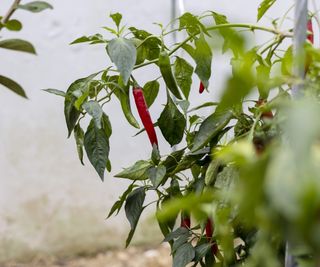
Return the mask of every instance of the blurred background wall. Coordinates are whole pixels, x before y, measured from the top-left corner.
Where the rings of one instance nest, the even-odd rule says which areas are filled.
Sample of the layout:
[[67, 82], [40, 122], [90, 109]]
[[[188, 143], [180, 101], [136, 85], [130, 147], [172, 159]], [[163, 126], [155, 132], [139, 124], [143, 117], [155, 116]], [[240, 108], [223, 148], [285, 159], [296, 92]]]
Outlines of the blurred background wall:
[[[171, 0], [88, 0], [48, 1], [54, 6], [54, 10], [36, 14], [18, 11], [13, 15], [24, 23], [23, 32], [14, 33], [3, 30], [0, 37], [15, 37], [27, 39], [35, 45], [38, 56], [0, 50], [0, 66], [1, 74], [14, 78], [26, 89], [29, 100], [23, 99], [1, 87], [0, 94], [0, 262], [9, 259], [20, 259], [27, 260], [37, 254], [68, 256], [81, 253], [90, 253], [116, 246], [123, 246], [128, 227], [124, 214], [109, 220], [105, 218], [111, 206], [128, 182], [114, 179], [112, 174], [107, 174], [103, 184], [88, 161], [83, 168], [78, 160], [73, 139], [68, 140], [63, 111], [63, 99], [39, 90], [45, 88], [56, 88], [65, 91], [71, 82], [106, 67], [109, 63], [103, 46], [67, 45], [75, 38], [100, 32], [102, 26], [112, 25], [108, 15], [113, 12], [121, 12], [127, 25], [143, 28], [155, 33], [159, 29], [151, 22], [161, 22], [166, 23], [170, 21]], [[110, 116], [114, 132], [111, 141], [111, 160], [114, 174], [138, 159], [149, 157], [149, 145], [145, 134], [132, 138], [136, 131], [126, 123], [117, 102], [105, 106], [105, 112]], [[185, 0], [185, 10], [198, 14], [209, 9], [226, 14], [230, 21], [255, 23], [257, 8], [260, 0]], [[194, 105], [201, 101], [218, 98], [228, 69], [225, 58], [217, 54], [214, 59], [211, 92], [200, 96], [196, 93], [198, 84], [194, 83], [193, 95]], [[136, 243], [159, 243], [161, 239], [153, 220], [146, 216], [137, 233]], [[150, 78], [159, 76], [152, 67], [136, 73], [142, 84]], [[282, 1], [269, 12], [274, 18], [290, 6], [293, 1]], [[158, 118], [165, 102], [163, 98], [155, 103], [151, 109], [154, 119]], [[12, 1], [3, 0], [0, 5], [0, 14], [4, 14]], [[162, 153], [170, 152], [170, 148], [161, 140]], [[257, 34], [258, 41], [267, 37], [262, 34]]]

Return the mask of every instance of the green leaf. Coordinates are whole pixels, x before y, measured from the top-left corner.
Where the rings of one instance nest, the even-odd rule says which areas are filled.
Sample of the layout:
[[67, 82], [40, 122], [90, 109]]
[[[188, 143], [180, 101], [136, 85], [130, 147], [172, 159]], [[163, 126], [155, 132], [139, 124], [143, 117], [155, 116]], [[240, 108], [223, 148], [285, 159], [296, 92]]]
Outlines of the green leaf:
[[104, 179], [104, 173], [108, 159], [109, 153], [109, 141], [105, 133], [104, 129], [99, 129], [96, 127], [94, 119], [92, 119], [88, 127], [84, 137], [84, 144], [87, 155], [91, 163], [94, 167], [102, 180]]
[[102, 35], [100, 34], [94, 34], [96, 35], [88, 36], [83, 36], [78, 38], [72, 42], [71, 41], [70, 45], [75, 44], [81, 43], [90, 42], [90, 44], [105, 43], [106, 43], [106, 40], [104, 40]]
[[168, 173], [172, 172], [177, 166], [182, 158], [184, 154], [185, 149], [181, 149], [173, 152], [163, 161], [162, 166], [163, 164], [166, 168]]
[[77, 150], [80, 161], [83, 166], [84, 164], [83, 159], [83, 155], [84, 137], [84, 132], [80, 125], [81, 124], [77, 124], [74, 129], [74, 137], [76, 141]]
[[0, 84], [6, 87], [15, 93], [25, 98], [27, 98], [26, 94], [23, 88], [17, 83], [11, 79], [7, 77], [0, 75]]
[[11, 20], [10, 20], [4, 25], [8, 30], [13, 31], [20, 31], [22, 29], [22, 25], [21, 22], [15, 19]]
[[127, 248], [130, 243], [132, 238], [138, 222], [141, 214], [144, 208], [143, 205], [145, 198], [146, 194], [145, 193], [144, 187], [140, 187], [131, 192], [128, 196], [126, 200], [125, 206], [125, 210], [126, 216], [128, 220], [130, 223], [131, 230], [128, 237], [126, 241], [126, 246]]
[[198, 34], [200, 31], [200, 29], [205, 32], [207, 33], [206, 29], [205, 28], [202, 24], [197, 17], [192, 14], [188, 12], [185, 12], [179, 19], [180, 24], [179, 26], [179, 30], [186, 29], [189, 35], [193, 36]]
[[206, 40], [203, 34], [201, 34], [199, 38], [195, 40], [195, 48], [194, 57], [193, 57], [196, 63], [196, 67], [195, 72], [198, 76], [199, 78], [205, 86], [207, 88], [209, 84], [209, 80], [211, 76], [212, 55], [212, 53], [211, 49]]
[[29, 11], [34, 13], [38, 13], [46, 9], [53, 9], [53, 6], [46, 2], [42, 1], [34, 1], [26, 4], [21, 5], [21, 4], [17, 6], [17, 8]]
[[160, 83], [156, 80], [154, 80], [146, 83], [143, 88], [144, 96], [148, 107], [152, 107], [151, 106], [154, 102], [159, 92]]
[[94, 100], [86, 102], [82, 105], [82, 106], [94, 120], [96, 128], [100, 129], [101, 127], [101, 121], [103, 113], [102, 109], [100, 105], [97, 101], [92, 101]]
[[195, 250], [191, 244], [189, 243], [185, 243], [187, 244], [184, 244], [177, 249], [175, 254], [173, 256], [173, 267], [184, 267], [194, 259], [195, 255]]
[[166, 167], [162, 165], [161, 165], [157, 167], [153, 167], [148, 170], [148, 174], [149, 178], [151, 181], [154, 187], [155, 188], [156, 188], [160, 185], [166, 174]]
[[107, 51], [112, 61], [116, 66], [120, 73], [124, 83], [127, 84], [134, 66], [136, 61], [136, 56], [137, 52], [135, 47], [132, 41], [127, 39], [121, 38], [115, 38], [110, 41], [107, 47]]
[[216, 111], [210, 116], [201, 124], [200, 128], [195, 137], [194, 141], [194, 145], [192, 149], [192, 153], [200, 149], [208, 143], [209, 143], [211, 139], [215, 137], [229, 122], [233, 116], [232, 112], [228, 111], [222, 112]]
[[120, 197], [119, 200], [115, 202], [110, 211], [107, 217], [108, 218], [113, 215], [116, 211], [116, 215], [118, 214], [122, 207], [127, 197], [132, 191], [134, 188], [134, 184], [132, 183], [127, 189]]
[[64, 97], [66, 96], [66, 93], [60, 90], [55, 89], [51, 89], [52, 88], [48, 89], [42, 89], [43, 91], [53, 94]]
[[161, 131], [164, 137], [168, 142], [171, 146], [178, 144], [182, 141], [183, 136], [186, 125], [186, 120], [184, 116], [178, 109], [170, 97], [168, 95], [168, 101], [166, 106], [165, 107], [158, 120], [158, 124]]
[[209, 165], [206, 172], [205, 177], [205, 184], [209, 186], [213, 184], [214, 184], [215, 180], [216, 180], [219, 168], [221, 165], [220, 161], [216, 160], [212, 160]]
[[139, 160], [132, 166], [123, 170], [123, 171], [115, 175], [115, 177], [124, 178], [132, 180], [144, 180], [148, 179], [148, 170], [153, 166], [150, 162], [142, 160]]
[[119, 13], [113, 13], [115, 14], [110, 14], [110, 16], [118, 28], [119, 28], [120, 23], [122, 19], [122, 15]]
[[260, 5], [258, 9], [257, 21], [259, 21], [263, 16], [276, 1], [277, 0], [263, 0]]
[[212, 246], [213, 245], [209, 243], [206, 243], [199, 245], [195, 247], [195, 259], [196, 261], [200, 261], [210, 250]]
[[112, 126], [110, 122], [109, 117], [104, 113], [103, 112], [102, 119], [102, 127], [104, 130], [107, 137], [108, 137], [109, 139], [112, 134]]
[[170, 233], [165, 237], [164, 242], [168, 242], [177, 238], [180, 236], [184, 235], [189, 233], [189, 230], [187, 228], [183, 227], [180, 227]]
[[192, 81], [192, 75], [194, 70], [192, 66], [185, 60], [183, 58], [177, 57], [176, 56], [176, 60], [174, 64], [174, 73], [176, 80], [186, 99], [188, 99], [191, 87]]
[[18, 39], [7, 39], [5, 40], [1, 40], [0, 43], [0, 48], [3, 48], [18, 51], [34, 54], [36, 54], [35, 48], [33, 46], [30, 42], [24, 40]]

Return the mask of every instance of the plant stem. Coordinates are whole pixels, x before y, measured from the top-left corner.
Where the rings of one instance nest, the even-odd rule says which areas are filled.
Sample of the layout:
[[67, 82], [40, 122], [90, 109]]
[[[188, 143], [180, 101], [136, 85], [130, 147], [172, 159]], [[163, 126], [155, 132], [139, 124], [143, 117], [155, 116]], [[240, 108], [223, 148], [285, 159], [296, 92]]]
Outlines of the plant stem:
[[[292, 37], [292, 34], [288, 33], [284, 33], [272, 28], [269, 28], [256, 25], [246, 24], [236, 23], [238, 24], [231, 24], [227, 23], [229, 24], [222, 24], [216, 25], [209, 27], [206, 28], [207, 31], [211, 31], [216, 30], [227, 28], [246, 28], [252, 30], [250, 31], [258, 30], [267, 32], [272, 33], [276, 35], [278, 35], [284, 38], [287, 37]], [[170, 51], [169, 56], [173, 54], [178, 50], [184, 45], [194, 38], [195, 36], [192, 35], [188, 37], [178, 45], [172, 50]], [[152, 64], [158, 63], [158, 59], [154, 59], [154, 60], [149, 61], [135, 66], [134, 69], [138, 69], [145, 66]]]
[[8, 11], [6, 15], [2, 18], [1, 23], [4, 24], [7, 22], [16, 10], [21, 1], [22, 0], [14, 0], [14, 1]]

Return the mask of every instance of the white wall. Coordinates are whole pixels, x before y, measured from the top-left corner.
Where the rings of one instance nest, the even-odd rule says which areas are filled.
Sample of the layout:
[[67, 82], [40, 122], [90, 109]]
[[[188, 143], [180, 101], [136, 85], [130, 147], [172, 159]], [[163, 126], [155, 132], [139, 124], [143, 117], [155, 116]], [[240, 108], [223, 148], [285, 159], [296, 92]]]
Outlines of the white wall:
[[[0, 261], [12, 257], [19, 257], [24, 259], [36, 252], [51, 253], [78, 252], [85, 251], [89, 246], [93, 250], [112, 245], [123, 244], [123, 239], [119, 234], [128, 228], [123, 215], [109, 221], [104, 220], [108, 210], [126, 185], [125, 181], [118, 180], [107, 174], [103, 184], [86, 159], [86, 167], [81, 166], [77, 158], [74, 140], [65, 138], [67, 134], [64, 120], [62, 99], [42, 92], [41, 88], [54, 88], [65, 90], [72, 81], [106, 67], [109, 63], [103, 47], [82, 45], [74, 46], [67, 45], [74, 39], [85, 34], [90, 35], [100, 31], [101, 26], [110, 24], [109, 13], [118, 11], [122, 13], [126, 24], [144, 28], [151, 31], [158, 30], [151, 22], [168, 22], [170, 18], [170, 0], [125, 0], [55, 1], [51, 0], [54, 10], [34, 15], [23, 11], [16, 12], [15, 16], [23, 21], [24, 29], [21, 33], [1, 32], [1, 37], [15, 37], [24, 38], [33, 42], [38, 52], [37, 56], [0, 50], [0, 74], [15, 78], [26, 90], [30, 100], [23, 99], [0, 87]], [[135, 129], [128, 126], [116, 102], [104, 108], [111, 118], [114, 131], [111, 141], [111, 157], [114, 173], [138, 159], [149, 156], [149, 144], [145, 135], [134, 138]], [[210, 9], [227, 14], [230, 21], [255, 22], [258, 0], [204, 0], [198, 1], [186, 0], [186, 10], [197, 13]], [[194, 94], [195, 103], [218, 96], [217, 92], [222, 85], [228, 66], [219, 56], [214, 62], [212, 88], [212, 93], [199, 96]], [[158, 75], [152, 69], [136, 72], [141, 82]], [[152, 107], [151, 112], [156, 120], [164, 102], [163, 98]], [[291, 5], [291, 1], [282, 1], [273, 11], [279, 13]], [[11, 1], [3, 0], [0, 6], [0, 14], [4, 14]], [[162, 152], [169, 151], [169, 147], [161, 141]], [[197, 83], [193, 89], [197, 92]]]

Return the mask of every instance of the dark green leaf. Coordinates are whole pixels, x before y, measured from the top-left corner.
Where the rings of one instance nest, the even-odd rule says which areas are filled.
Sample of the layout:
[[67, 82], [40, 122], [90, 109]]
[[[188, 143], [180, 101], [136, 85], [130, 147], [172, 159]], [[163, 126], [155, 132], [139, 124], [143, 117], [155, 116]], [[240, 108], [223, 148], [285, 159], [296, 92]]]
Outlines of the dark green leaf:
[[112, 126], [110, 122], [109, 117], [104, 113], [103, 112], [102, 119], [102, 127], [104, 130], [107, 137], [108, 137], [109, 139], [112, 134]]
[[205, 120], [201, 125], [199, 131], [196, 135], [194, 141], [194, 145], [192, 149], [193, 153], [194, 152], [200, 149], [204, 146], [227, 125], [233, 116], [232, 112], [227, 111], [223, 112], [216, 111], [215, 113], [214, 113]]
[[10, 20], [4, 25], [8, 30], [13, 31], [20, 31], [22, 29], [22, 25], [21, 22], [15, 19], [11, 20]]
[[206, 29], [205, 28], [197, 17], [192, 14], [188, 12], [185, 12], [179, 19], [180, 23], [179, 28], [179, 30], [186, 29], [189, 35], [193, 36], [198, 34], [200, 31], [200, 29], [205, 32], [207, 33]]
[[84, 132], [80, 125], [78, 124], [77, 124], [74, 129], [74, 137], [76, 141], [77, 150], [80, 161], [83, 166], [84, 164], [83, 159], [83, 155], [84, 137]]
[[182, 235], [188, 234], [189, 232], [190, 231], [186, 228], [184, 227], [180, 227], [178, 228], [169, 234], [165, 237], [164, 242], [168, 242], [177, 238]]
[[151, 158], [153, 163], [156, 165], [158, 165], [161, 159], [160, 153], [158, 148], [157, 145], [154, 144], [153, 146]]
[[0, 84], [6, 87], [15, 93], [25, 98], [27, 98], [26, 94], [22, 87], [17, 83], [11, 79], [7, 77], [0, 75]]
[[25, 4], [21, 5], [21, 4], [17, 6], [17, 8], [29, 11], [35, 13], [36, 13], [40, 12], [46, 9], [53, 9], [53, 6], [46, 2], [42, 1], [35, 1]]
[[127, 84], [128, 81], [136, 61], [136, 54], [137, 52], [135, 47], [132, 41], [127, 39], [121, 38], [116, 38], [112, 40], [108, 43], [107, 49], [108, 53], [112, 61], [116, 66], [120, 73], [124, 83]]
[[131, 184], [124, 193], [120, 196], [119, 200], [115, 202], [110, 211], [107, 217], [108, 219], [113, 213], [117, 212], [116, 215], [118, 214], [122, 207], [127, 197], [132, 191], [134, 188], [134, 184]]
[[200, 261], [210, 250], [212, 246], [213, 245], [209, 243], [206, 243], [199, 245], [195, 247], [195, 259], [196, 261]]
[[96, 128], [100, 129], [101, 127], [101, 121], [103, 113], [102, 109], [99, 103], [96, 101], [90, 100], [92, 101], [85, 102], [82, 106], [94, 120]]
[[153, 167], [148, 170], [148, 174], [149, 178], [151, 181], [154, 187], [155, 188], [156, 188], [160, 185], [166, 174], [166, 167], [162, 165], [161, 165], [157, 167]]
[[127, 239], [126, 244], [126, 248], [130, 243], [132, 238], [138, 222], [141, 214], [144, 208], [143, 205], [145, 198], [145, 191], [143, 187], [140, 187], [131, 192], [128, 196], [126, 200], [125, 206], [125, 210], [126, 216], [128, 220], [130, 223], [131, 230]]
[[53, 94], [64, 97], [66, 96], [66, 93], [60, 90], [55, 89], [51, 89], [52, 88], [48, 89], [42, 89], [43, 91]]
[[143, 90], [145, 99], [148, 106], [149, 107], [152, 105], [156, 98], [158, 94], [160, 85], [159, 86], [159, 82], [156, 80], [148, 82], [144, 85]]
[[119, 28], [120, 23], [122, 19], [122, 15], [119, 13], [113, 13], [115, 14], [110, 14], [110, 16], [118, 28]]
[[163, 161], [162, 166], [163, 164], [166, 168], [168, 173], [172, 172], [176, 167], [182, 158], [184, 154], [185, 149], [181, 149], [173, 152]]
[[187, 99], [188, 99], [191, 87], [192, 81], [193, 67], [185, 60], [183, 58], [177, 57], [175, 62], [174, 65], [174, 72], [176, 80], [183, 93], [186, 98]]
[[144, 180], [148, 179], [148, 171], [153, 165], [149, 162], [147, 161], [141, 160], [139, 161], [138, 161], [132, 166], [123, 170], [123, 171], [115, 175], [115, 177], [124, 178], [134, 180]]
[[194, 259], [195, 255], [195, 250], [193, 247], [190, 243], [186, 243], [179, 247], [173, 257], [173, 267], [184, 267]]
[[259, 21], [263, 16], [276, 1], [277, 0], [263, 0], [258, 9], [257, 21]]
[[184, 116], [178, 109], [170, 97], [168, 95], [168, 101], [166, 106], [165, 107], [158, 120], [158, 124], [161, 131], [164, 137], [168, 142], [171, 146], [178, 144], [182, 141], [183, 136], [186, 125], [186, 120]]
[[1, 40], [0, 43], [0, 48], [3, 48], [18, 51], [34, 54], [36, 54], [35, 48], [33, 46], [30, 42], [24, 40], [18, 39], [7, 39], [5, 40]]
[[104, 173], [108, 159], [109, 153], [109, 141], [105, 133], [104, 129], [98, 129], [95, 124], [95, 121], [92, 119], [88, 127], [84, 137], [84, 144], [87, 155], [91, 163], [94, 167], [102, 180], [104, 179]]
[[203, 34], [201, 34], [199, 38], [195, 41], [195, 47], [194, 59], [196, 63], [196, 67], [195, 72], [206, 88], [207, 88], [209, 84], [209, 80], [211, 76], [212, 55], [212, 53], [211, 49], [206, 40]]
[[206, 107], [216, 106], [220, 103], [216, 102], [207, 102], [203, 104], [200, 104], [202, 105], [196, 107], [189, 110], [188, 111], [188, 112], [192, 112]]

